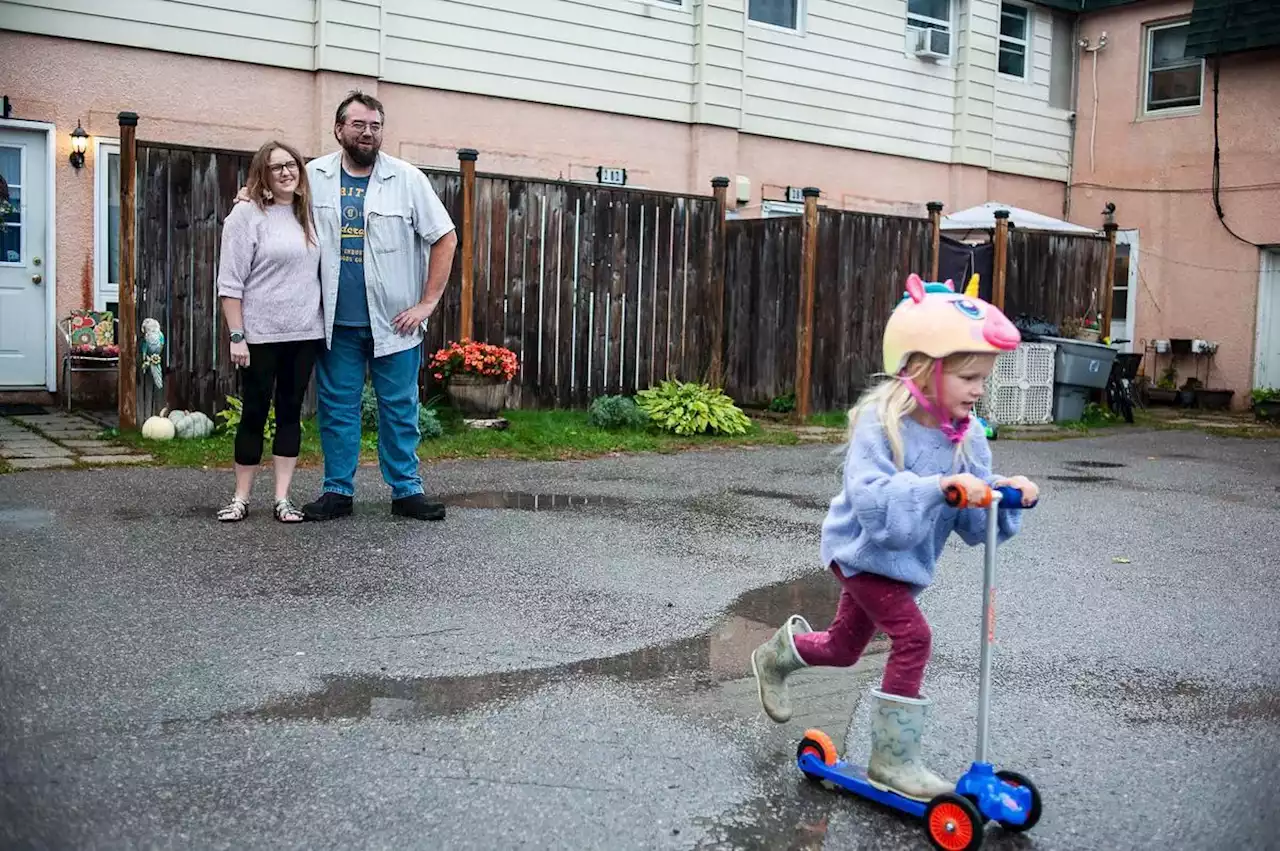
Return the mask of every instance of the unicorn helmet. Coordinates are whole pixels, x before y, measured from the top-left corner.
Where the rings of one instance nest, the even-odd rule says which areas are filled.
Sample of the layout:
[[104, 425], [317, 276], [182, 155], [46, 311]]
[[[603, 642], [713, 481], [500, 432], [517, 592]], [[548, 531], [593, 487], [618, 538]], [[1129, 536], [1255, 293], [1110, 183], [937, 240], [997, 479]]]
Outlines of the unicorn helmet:
[[958, 353], [994, 354], [1016, 349], [1021, 340], [1020, 333], [999, 309], [978, 297], [978, 275], [973, 275], [963, 293], [956, 293], [951, 280], [940, 283], [926, 283], [914, 272], [906, 281], [906, 293], [889, 318], [883, 336], [884, 373], [897, 376], [904, 367], [910, 355], [917, 352], [939, 359]]

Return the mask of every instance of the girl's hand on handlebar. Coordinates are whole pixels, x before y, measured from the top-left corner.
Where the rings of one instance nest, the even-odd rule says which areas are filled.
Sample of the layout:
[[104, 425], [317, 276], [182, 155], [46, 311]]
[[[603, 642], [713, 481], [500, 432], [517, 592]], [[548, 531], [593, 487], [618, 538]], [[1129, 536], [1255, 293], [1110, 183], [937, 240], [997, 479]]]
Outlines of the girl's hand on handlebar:
[[1031, 506], [1037, 501], [1039, 492], [1038, 486], [1030, 480], [1023, 476], [1014, 476], [1013, 478], [1001, 479], [996, 482], [996, 486], [1007, 486], [1015, 488], [1022, 492], [1022, 505], [1025, 507]]
[[940, 479], [940, 489], [945, 493], [949, 487], [954, 486], [965, 492], [967, 504], [980, 505], [986, 501], [989, 490], [987, 483], [977, 477], [967, 473], [962, 473], [950, 476], [945, 476]]

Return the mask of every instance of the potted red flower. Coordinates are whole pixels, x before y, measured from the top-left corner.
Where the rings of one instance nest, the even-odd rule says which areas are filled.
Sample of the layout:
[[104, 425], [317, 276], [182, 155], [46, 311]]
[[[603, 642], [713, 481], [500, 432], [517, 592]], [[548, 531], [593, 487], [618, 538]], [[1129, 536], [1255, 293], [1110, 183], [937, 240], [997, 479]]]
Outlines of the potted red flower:
[[464, 413], [490, 419], [496, 417], [506, 401], [507, 385], [518, 373], [518, 358], [512, 350], [501, 346], [464, 339], [460, 341], [454, 341], [434, 353], [428, 365], [435, 379], [446, 382], [449, 395], [455, 406]]

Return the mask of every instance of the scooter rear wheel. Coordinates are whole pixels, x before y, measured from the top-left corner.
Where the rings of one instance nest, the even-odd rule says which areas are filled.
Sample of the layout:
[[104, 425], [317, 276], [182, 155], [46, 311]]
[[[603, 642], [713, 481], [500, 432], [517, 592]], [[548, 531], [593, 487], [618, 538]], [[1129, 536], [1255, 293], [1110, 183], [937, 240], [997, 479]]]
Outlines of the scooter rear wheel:
[[998, 822], [1004, 829], [1014, 832], [1023, 832], [1029, 830], [1036, 825], [1041, 815], [1041, 799], [1037, 789], [1030, 779], [1016, 771], [1006, 770], [998, 770], [995, 775], [1001, 780], [1012, 785], [1027, 788], [1031, 794], [1031, 803], [1027, 820], [1021, 824], [1007, 824], [1003, 822]]
[[976, 851], [983, 845], [984, 833], [981, 816], [974, 804], [966, 798], [953, 793], [945, 793], [930, 800], [924, 816], [925, 826], [930, 843], [940, 851]]

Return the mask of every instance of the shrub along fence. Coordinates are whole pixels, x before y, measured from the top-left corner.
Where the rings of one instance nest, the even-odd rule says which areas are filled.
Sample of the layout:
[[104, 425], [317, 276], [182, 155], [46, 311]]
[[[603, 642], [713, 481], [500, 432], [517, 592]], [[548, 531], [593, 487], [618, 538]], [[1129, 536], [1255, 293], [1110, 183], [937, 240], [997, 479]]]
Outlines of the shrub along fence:
[[[715, 178], [711, 196], [687, 195], [476, 173], [477, 154], [463, 148], [458, 171], [424, 170], [459, 229], [460, 244], [444, 297], [425, 340], [424, 359], [449, 341], [466, 337], [506, 346], [517, 353], [521, 367], [510, 402], [513, 406], [584, 406], [600, 394], [630, 394], [669, 378], [721, 384], [741, 404], [763, 403], [794, 391], [799, 414], [848, 406], [880, 367], [880, 334], [910, 271], [937, 278], [941, 204], [929, 204], [929, 220], [818, 209], [819, 190], [806, 188], [804, 216], [754, 220], [726, 220], [727, 178]], [[120, 334], [120, 412], [122, 428], [132, 428], [164, 406], [216, 413], [238, 389], [215, 287], [223, 220], [245, 180], [250, 153], [134, 141], [136, 116], [121, 114], [122, 170], [137, 177], [122, 183]], [[992, 301], [1020, 312], [1039, 313], [1053, 320], [1083, 311], [1096, 287], [1109, 308], [1115, 225], [1108, 225], [1111, 239], [1008, 232], [1006, 219], [997, 218]], [[138, 376], [139, 318], [155, 317], [166, 335], [163, 393]], [[439, 391], [425, 367], [421, 378], [426, 395]], [[314, 410], [314, 383], [306, 409]]]

